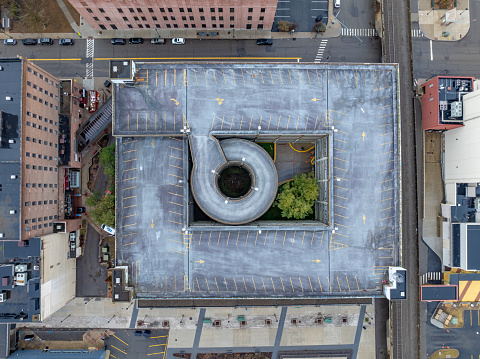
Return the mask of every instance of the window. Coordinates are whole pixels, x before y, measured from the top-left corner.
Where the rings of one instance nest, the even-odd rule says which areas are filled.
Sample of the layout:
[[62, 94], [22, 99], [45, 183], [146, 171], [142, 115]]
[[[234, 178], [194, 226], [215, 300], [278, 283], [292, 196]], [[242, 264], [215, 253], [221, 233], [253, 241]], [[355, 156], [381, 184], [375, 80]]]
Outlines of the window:
[[29, 67], [27, 67], [27, 71], [30, 72], [32, 72], [32, 69]]
[[86, 9], [88, 13], [93, 13], [93, 12], [90, 8], [86, 8]]
[[215, 12], [215, 8], [212, 8], [210, 9], [212, 14], [213, 13]]
[[212, 27], [215, 28], [218, 26], [216, 24], [212, 24]]
[[184, 8], [179, 8], [179, 11], [182, 13], [184, 13]]
[[[33, 96], [29, 93], [27, 93], [27, 97], [30, 98]], [[27, 110], [27, 114], [28, 116], [28, 112]]]
[[28, 219], [26, 219], [25, 222], [25, 224], [29, 224], [30, 220]]
[[25, 231], [29, 231], [29, 227], [25, 227]]
[[173, 9], [172, 8], [168, 8], [168, 12], [171, 13], [173, 12]]
[[251, 13], [253, 12], [253, 8], [248, 8], [248, 12]]
[[155, 24], [156, 28], [160, 28], [160, 24]]
[[37, 100], [37, 96], [33, 96], [33, 100], [37, 101], [35, 100]]
[[178, 24], [174, 24], [174, 26], [173, 24], [174, 28], [178, 28]]
[[[59, 186], [56, 184], [54, 184], [54, 188], [57, 188]], [[51, 218], [50, 217], [50, 219], [51, 219]]]
[[126, 25], [129, 27], [127, 28], [131, 28], [130, 29], [134, 27], [130, 24]]
[[163, 16], [163, 20], [168, 21], [168, 17], [167, 16]]
[[140, 18], [144, 21], [146, 21], [146, 17], [143, 16]]
[[148, 10], [151, 14], [152, 13], [154, 12], [153, 8], [148, 8]]
[[134, 20], [137, 21], [139, 21], [139, 18], [136, 16], [134, 16]]
[[157, 21], [157, 17], [156, 16], [152, 16], [152, 20], [155, 21]]
[[252, 20], [252, 16], [248, 16], [247, 20], [251, 21]]
[[260, 16], [259, 20], [262, 21], [264, 20], [264, 16]]
[[204, 9], [203, 8], [199, 8], [199, 12], [202, 13], [204, 12]]
[[230, 16], [230, 21], [234, 21], [234, 16]]
[[206, 28], [206, 24], [202, 24], [202, 28]]
[[264, 13], [265, 13], [266, 8], [265, 10], [265, 8], [261, 8], [261, 12]]
[[142, 13], [142, 9], [141, 8], [137, 8], [137, 12], [140, 13]]
[[[32, 203], [33, 206], [36, 206], [37, 204], [36, 200], [35, 202], [34, 200]], [[32, 221], [33, 221], [33, 220], [32, 219]]]
[[27, 85], [30, 86], [31, 86], [31, 82], [29, 81], [27, 81]]
[[25, 202], [25, 206], [29, 206], [30, 204], [30, 202]]
[[211, 19], [212, 21], [216, 21], [216, 17], [214, 16], [212, 16]]
[[186, 16], [182, 16], [182, 20], [185, 21], [187, 20]]
[[26, 187], [29, 188], [30, 187], [30, 183], [26, 183]]
[[220, 24], [219, 26], [220, 28], [224, 28], [224, 24]]
[[[49, 204], [52, 204], [52, 200], [49, 200]], [[44, 204], [47, 204], [47, 201], [44, 201]]]
[[258, 24], [257, 27], [257, 29], [263, 29], [263, 24]]
[[104, 25], [100, 24], [99, 26], [102, 30], [106, 30], [106, 27]]
[[218, 12], [222, 13], [223, 12], [223, 8], [219, 8], [218, 11]]
[[31, 139], [31, 138], [27, 136], [26, 139], [26, 141], [30, 141]]
[[160, 12], [163, 13], [165, 13], [165, 9], [164, 8], [160, 8]]
[[230, 8], [230, 13], [234, 13], [235, 8], [234, 10], [234, 8]]
[[121, 8], [117, 8], [117, 9], [119, 13], [123, 13], [123, 10]]
[[138, 28], [143, 28], [143, 25], [141, 24], [137, 24], [138, 26]]
[[99, 22], [99, 18], [97, 17], [93, 17], [94, 21]]
[[187, 28], [189, 27], [188, 24], [184, 24], [184, 27]]
[[128, 21], [128, 18], [127, 17], [123, 17], [123, 18], [124, 21]]
[[252, 25], [251, 24], [247, 24], [246, 29], [251, 29], [252, 27]]
[[37, 76], [38, 75], [37, 71], [33, 71], [34, 75]]
[[194, 20], [194, 16], [189, 16], [189, 20], [192, 21]]
[[37, 85], [35, 83], [33, 86], [34, 89], [38, 89]]
[[199, 18], [203, 21], [206, 19], [204, 18], [206, 17], [202, 16]]
[[105, 12], [103, 8], [99, 8], [100, 13], [105, 13]]
[[191, 13], [192, 12], [192, 8], [187, 8], [187, 12]]
[[111, 21], [111, 18], [109, 17], [105, 17], [106, 21]]
[[196, 25], [195, 24], [191, 24], [191, 28], [196, 28]]
[[54, 200], [54, 204], [57, 204], [57, 200]]
[[[26, 152], [26, 157], [30, 157], [30, 152]], [[28, 166], [27, 168], [29, 168]]]
[[176, 21], [175, 16], [172, 16], [170, 17], [172, 21], [175, 21], [175, 19]]
[[[26, 165], [26, 169], [30, 169], [32, 167], [30, 165]], [[33, 187], [35, 187], [35, 184], [33, 184]]]
[[219, 21], [223, 21], [223, 16], [219, 16]]
[[132, 13], [134, 13], [134, 9], [133, 8], [129, 8], [129, 11]]
[[145, 25], [146, 28], [150, 28], [150, 25], [149, 24], [145, 24]]
[[30, 126], [31, 124], [28, 120], [26, 123], [27, 126]]
[[32, 227], [32, 230], [35, 230], [36, 228], [36, 226], [34, 224]]

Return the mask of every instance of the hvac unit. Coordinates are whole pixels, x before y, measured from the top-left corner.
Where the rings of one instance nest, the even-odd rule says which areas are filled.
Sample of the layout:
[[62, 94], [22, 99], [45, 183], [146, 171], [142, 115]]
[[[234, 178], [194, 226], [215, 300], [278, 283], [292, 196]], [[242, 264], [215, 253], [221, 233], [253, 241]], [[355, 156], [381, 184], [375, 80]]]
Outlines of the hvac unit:
[[15, 210], [11, 210], [8, 212], [12, 215], [16, 214], [17, 211]]
[[11, 178], [12, 179], [16, 179], [17, 177], [17, 175], [11, 175], [10, 179]]
[[5, 302], [7, 299], [7, 292], [3, 291], [4, 292], [0, 293], [0, 302]]
[[8, 142], [10, 144], [14, 144], [15, 142], [15, 140], [13, 139], [9, 139]]
[[5, 233], [0, 233], [0, 238], [4, 238], [5, 237]]
[[476, 211], [480, 211], [480, 198], [475, 198], [474, 200], [474, 204]]
[[11, 101], [14, 99], [12, 97], [8, 96], [6, 96], [6, 101]]
[[462, 102], [458, 101], [450, 103], [451, 117], [457, 117], [455, 118], [462, 117], [463, 111], [463, 106]]

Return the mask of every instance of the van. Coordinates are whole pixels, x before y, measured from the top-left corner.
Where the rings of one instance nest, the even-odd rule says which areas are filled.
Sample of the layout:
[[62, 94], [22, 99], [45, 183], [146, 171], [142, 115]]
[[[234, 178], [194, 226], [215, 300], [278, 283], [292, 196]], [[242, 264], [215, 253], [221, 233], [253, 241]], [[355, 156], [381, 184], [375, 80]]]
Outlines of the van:
[[50, 38], [41, 38], [39, 39], [38, 40], [38, 44], [41, 45], [53, 45], [53, 40]]
[[37, 44], [37, 40], [33, 39], [23, 39], [22, 42], [23, 45], [35, 45]]
[[335, 8], [339, 8], [340, 6], [340, 0], [335, 0], [334, 6]]
[[165, 39], [159, 38], [155, 38], [151, 39], [151, 44], [165, 44], [166, 40], [165, 42]]

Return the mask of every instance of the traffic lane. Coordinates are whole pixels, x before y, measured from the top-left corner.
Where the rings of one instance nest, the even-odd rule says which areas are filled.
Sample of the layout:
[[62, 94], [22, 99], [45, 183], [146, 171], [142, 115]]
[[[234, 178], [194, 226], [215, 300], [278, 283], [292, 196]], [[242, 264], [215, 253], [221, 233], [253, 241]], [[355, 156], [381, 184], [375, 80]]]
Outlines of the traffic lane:
[[[349, 28], [358, 29], [375, 28], [375, 6], [373, 1], [367, 0], [341, 0], [340, 13], [338, 19]], [[335, 9], [334, 16], [335, 16], [337, 12]]]
[[380, 38], [376, 37], [361, 38], [362, 42], [354, 37], [340, 37], [329, 39], [323, 55], [323, 62], [345, 62], [368, 63], [381, 63], [381, 42]]
[[74, 46], [62, 46], [58, 44], [58, 40], [56, 38], [53, 45], [31, 45], [27, 46], [22, 44], [21, 40], [17, 40], [17, 45], [4, 45], [3, 40], [0, 44], [0, 54], [4, 57], [13, 57], [20, 55], [32, 59], [65, 59], [84, 58], [86, 55], [86, 40], [75, 40]]

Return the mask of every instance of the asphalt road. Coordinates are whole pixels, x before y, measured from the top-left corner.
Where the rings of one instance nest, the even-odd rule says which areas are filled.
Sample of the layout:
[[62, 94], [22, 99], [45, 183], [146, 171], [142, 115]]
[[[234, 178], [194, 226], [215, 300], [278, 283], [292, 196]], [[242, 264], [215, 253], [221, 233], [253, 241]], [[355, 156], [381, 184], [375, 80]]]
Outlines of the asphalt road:
[[[314, 62], [322, 39], [321, 35], [315, 39], [274, 39], [274, 46], [257, 46], [254, 40], [188, 40], [184, 46], [175, 46], [169, 43], [164, 45], [153, 45], [147, 42], [141, 45], [111, 45], [109, 39], [98, 39], [94, 41], [94, 77], [108, 77], [109, 58], [128, 58], [151, 59], [151, 61], [195, 61], [201, 58], [213, 60], [222, 58], [226, 61], [250, 61], [248, 58], [257, 58], [251, 61], [272, 62], [296, 62], [298, 57], [300, 62]], [[9, 57], [23, 56], [36, 61], [37, 64], [57, 77], [66, 77], [85, 76], [87, 59], [86, 54], [86, 40], [76, 40], [74, 46], [68, 47], [61, 47], [57, 43], [51, 46], [26, 46], [19, 44], [15, 46], [6, 46], [0, 43], [0, 56]], [[376, 63], [380, 61], [381, 45], [379, 38], [369, 37], [364, 37], [361, 43], [354, 37], [345, 37], [329, 38], [325, 50], [323, 61], [328, 62], [347, 62]]]

